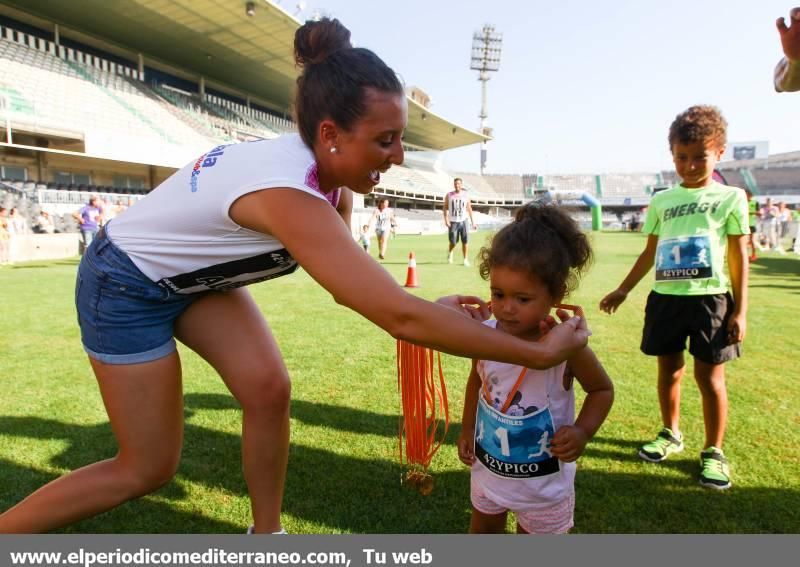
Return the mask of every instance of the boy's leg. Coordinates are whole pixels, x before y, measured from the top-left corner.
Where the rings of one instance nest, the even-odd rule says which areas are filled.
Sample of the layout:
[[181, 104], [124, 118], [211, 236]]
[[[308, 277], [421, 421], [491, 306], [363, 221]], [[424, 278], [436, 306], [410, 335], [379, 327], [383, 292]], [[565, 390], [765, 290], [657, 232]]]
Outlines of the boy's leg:
[[681, 381], [685, 373], [685, 361], [683, 352], [658, 356], [658, 393], [661, 416], [663, 425], [668, 428], [677, 436], [679, 435]]
[[650, 462], [660, 462], [666, 459], [673, 453], [681, 452], [684, 448], [683, 439], [679, 430], [680, 412], [680, 392], [681, 380], [685, 372], [685, 364], [683, 351], [667, 355], [658, 355], [658, 395], [663, 427], [654, 440], [643, 445], [639, 451], [639, 457]]
[[725, 380], [724, 363], [716, 364], [710, 364], [695, 358], [695, 379], [701, 392], [705, 427], [705, 448], [710, 447], [722, 448], [727, 419], [728, 404]]
[[723, 440], [726, 426], [728, 405], [724, 371], [724, 363], [716, 364], [707, 363], [695, 358], [695, 378], [701, 393], [703, 407], [705, 431], [705, 441], [704, 448], [700, 455], [701, 472], [699, 478], [699, 482], [703, 487], [721, 490], [729, 488], [732, 484], [728, 462], [722, 451]]
[[700, 456], [701, 463], [700, 484], [705, 487], [717, 489], [725, 489], [731, 486], [728, 464], [722, 452], [722, 446], [726, 427], [728, 406], [724, 367], [725, 362], [738, 358], [741, 353], [740, 344], [728, 344], [727, 331], [727, 324], [734, 308], [733, 297], [729, 293], [710, 296], [704, 296], [700, 301], [707, 316], [698, 319], [698, 326], [691, 337], [689, 350], [695, 361], [695, 379], [700, 390], [702, 398], [705, 430], [705, 444]]
[[661, 462], [674, 453], [682, 451], [684, 446], [679, 430], [680, 404], [680, 388], [685, 369], [684, 351], [686, 347], [686, 340], [691, 328], [693, 298], [667, 295], [651, 292], [647, 301], [641, 347], [643, 353], [658, 357], [658, 380], [657, 387], [660, 411], [663, 427], [654, 440], [643, 445], [638, 452], [639, 457], [650, 462]]

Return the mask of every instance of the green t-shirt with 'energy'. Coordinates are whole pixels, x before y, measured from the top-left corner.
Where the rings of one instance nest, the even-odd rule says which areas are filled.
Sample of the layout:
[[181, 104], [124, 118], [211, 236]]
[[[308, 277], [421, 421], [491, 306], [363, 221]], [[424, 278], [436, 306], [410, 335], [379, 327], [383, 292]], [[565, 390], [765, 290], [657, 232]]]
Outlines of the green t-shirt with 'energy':
[[728, 279], [725, 269], [728, 236], [749, 234], [748, 211], [745, 193], [742, 189], [714, 183], [706, 187], [691, 189], [679, 185], [656, 194], [651, 200], [643, 232], [658, 236], [655, 264], [656, 277], [653, 290], [662, 294], [687, 296], [720, 294], [728, 291]]

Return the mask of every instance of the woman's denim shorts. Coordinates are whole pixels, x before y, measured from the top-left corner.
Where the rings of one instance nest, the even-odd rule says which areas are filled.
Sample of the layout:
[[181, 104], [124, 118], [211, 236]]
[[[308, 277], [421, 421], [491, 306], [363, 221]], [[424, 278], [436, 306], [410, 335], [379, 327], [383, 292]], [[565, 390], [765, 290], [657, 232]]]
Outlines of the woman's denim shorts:
[[93, 358], [107, 364], [137, 364], [159, 359], [175, 351], [174, 322], [200, 294], [186, 295], [175, 294], [153, 282], [139, 270], [125, 253], [112, 243], [105, 230], [101, 230], [86, 251], [79, 265], [75, 293], [78, 318], [84, 350]]

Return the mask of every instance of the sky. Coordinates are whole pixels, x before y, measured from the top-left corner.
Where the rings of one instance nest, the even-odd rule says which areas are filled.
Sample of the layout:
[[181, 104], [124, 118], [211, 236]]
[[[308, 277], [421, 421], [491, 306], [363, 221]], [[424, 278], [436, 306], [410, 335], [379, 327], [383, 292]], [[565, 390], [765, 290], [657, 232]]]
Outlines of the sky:
[[[782, 54], [775, 21], [800, 0], [555, 0], [396, 0], [305, 0], [305, 9], [298, 17], [302, 20], [317, 13], [338, 18], [350, 30], [354, 44], [374, 50], [407, 84], [421, 87], [432, 99], [432, 111], [462, 126], [478, 131], [481, 94], [478, 73], [469, 69], [472, 35], [488, 22], [503, 34], [503, 52], [499, 70], [488, 83], [488, 125], [494, 129], [494, 139], [488, 145], [487, 173], [566, 173], [649, 172], [673, 167], [666, 138], [673, 117], [693, 104], [715, 104], [729, 122], [729, 142], [768, 140], [770, 153], [800, 150], [800, 94], [774, 93], [772, 71]], [[444, 164], [450, 171], [478, 172], [480, 145], [446, 151]], [[280, 0], [283, 9], [293, 13], [296, 0]]]

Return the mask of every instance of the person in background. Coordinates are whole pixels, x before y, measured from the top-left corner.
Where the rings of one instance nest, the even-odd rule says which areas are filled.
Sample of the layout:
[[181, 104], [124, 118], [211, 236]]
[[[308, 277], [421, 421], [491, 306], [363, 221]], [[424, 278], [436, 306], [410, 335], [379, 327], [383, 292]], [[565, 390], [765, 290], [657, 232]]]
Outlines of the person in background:
[[796, 254], [800, 254], [800, 204], [795, 204], [793, 215], [793, 219], [795, 226], [795, 235], [792, 244], [792, 249]]
[[783, 200], [778, 203], [778, 214], [777, 218], [778, 226], [778, 247], [783, 251], [782, 239], [789, 236], [790, 227], [792, 220], [792, 212]]
[[749, 257], [749, 261], [753, 262], [757, 260], [756, 247], [756, 238], [758, 222], [759, 210], [757, 201], [753, 198], [753, 194], [749, 189], [745, 189], [746, 198], [748, 206], [748, 222], [750, 230], [750, 233], [748, 237]]
[[40, 212], [35, 221], [35, 226], [37, 230], [41, 233], [46, 234], [53, 234], [55, 231], [55, 226], [52, 219], [47, 211], [40, 211]]
[[10, 264], [10, 242], [11, 236], [8, 227], [8, 218], [7, 209], [4, 207], [0, 207], [0, 265]]
[[366, 224], [361, 227], [359, 238], [359, 242], [362, 246], [365, 252], [369, 253], [370, 243], [369, 228], [369, 224]]
[[375, 223], [375, 233], [378, 239], [379, 251], [379, 259], [385, 259], [391, 229], [396, 223], [394, 212], [389, 206], [389, 199], [382, 198], [378, 201], [378, 205], [371, 218], [369, 224]]
[[463, 189], [463, 181], [460, 177], [453, 180], [454, 189], [445, 196], [443, 207], [444, 222], [448, 230], [449, 247], [447, 259], [448, 263], [453, 263], [453, 252], [458, 240], [462, 242], [463, 266], [470, 266], [468, 255], [468, 244], [470, 227], [474, 231], [476, 227], [473, 218], [473, 213], [470, 198]]
[[10, 237], [9, 244], [9, 262], [13, 263], [20, 260], [21, 253], [20, 248], [22, 242], [21, 238], [29, 232], [27, 220], [21, 215], [16, 207], [12, 207], [9, 211], [7, 222], [7, 229]]
[[85, 206], [73, 213], [73, 216], [78, 223], [82, 239], [83, 249], [86, 250], [95, 238], [103, 221], [102, 209], [99, 198], [93, 194]]
[[779, 248], [778, 243], [779, 239], [778, 236], [779, 232], [778, 223], [778, 208], [769, 196], [760, 210], [760, 217], [762, 225], [762, 230], [766, 241], [765, 246], [766, 250], [776, 250]]

